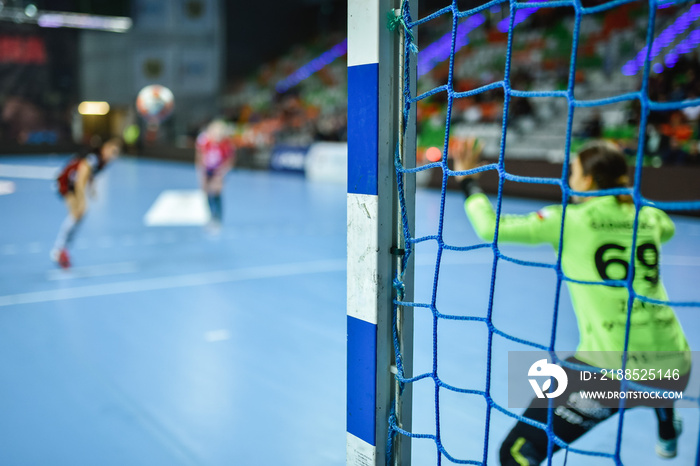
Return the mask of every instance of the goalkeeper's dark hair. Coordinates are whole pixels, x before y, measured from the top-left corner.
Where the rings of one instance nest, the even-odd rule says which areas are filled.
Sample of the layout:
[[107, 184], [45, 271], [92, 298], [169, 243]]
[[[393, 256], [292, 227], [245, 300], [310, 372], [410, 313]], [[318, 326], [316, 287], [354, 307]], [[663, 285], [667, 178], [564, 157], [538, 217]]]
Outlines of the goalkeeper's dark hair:
[[629, 184], [628, 165], [625, 156], [616, 145], [610, 142], [602, 140], [595, 140], [584, 145], [582, 149], [578, 152], [578, 155], [584, 175], [592, 177], [596, 189], [601, 190], [627, 187]]

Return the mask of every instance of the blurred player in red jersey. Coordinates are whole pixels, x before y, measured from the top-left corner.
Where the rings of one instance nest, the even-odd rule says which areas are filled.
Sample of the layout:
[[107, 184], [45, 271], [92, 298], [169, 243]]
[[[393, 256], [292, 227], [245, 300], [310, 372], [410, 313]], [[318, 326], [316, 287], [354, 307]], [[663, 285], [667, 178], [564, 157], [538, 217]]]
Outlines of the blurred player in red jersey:
[[206, 193], [211, 216], [210, 229], [216, 233], [220, 228], [222, 219], [222, 201], [221, 196], [225, 175], [233, 168], [235, 152], [230, 139], [229, 129], [224, 121], [214, 119], [198, 137], [196, 141], [196, 155], [195, 162], [199, 175], [202, 188]]
[[57, 177], [58, 192], [64, 200], [68, 209], [68, 214], [60, 228], [50, 257], [63, 268], [70, 268], [70, 258], [68, 252], [68, 248], [84, 216], [87, 206], [87, 191], [93, 180], [94, 176], [101, 172], [107, 164], [118, 156], [122, 148], [122, 141], [118, 138], [111, 138], [99, 147], [85, 155], [77, 156], [70, 160]]

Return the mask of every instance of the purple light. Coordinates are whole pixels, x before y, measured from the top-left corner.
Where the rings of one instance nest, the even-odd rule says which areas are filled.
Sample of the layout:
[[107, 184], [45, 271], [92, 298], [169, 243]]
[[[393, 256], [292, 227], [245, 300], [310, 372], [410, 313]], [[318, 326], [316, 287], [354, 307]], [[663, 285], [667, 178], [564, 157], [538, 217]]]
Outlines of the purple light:
[[279, 93], [283, 93], [290, 89], [331, 63], [336, 59], [347, 54], [347, 38], [340, 43], [337, 44], [330, 49], [301, 67], [287, 77], [277, 82], [275, 90]]
[[131, 28], [132, 22], [130, 18], [124, 17], [114, 17], [73, 13], [67, 13], [47, 12], [40, 15], [37, 20], [37, 24], [41, 27], [50, 28], [57, 28], [64, 27], [82, 29], [89, 29], [110, 31], [117, 32], [125, 32]]
[[698, 44], [700, 44], [700, 27], [690, 32], [687, 37], [677, 44], [664, 58], [664, 62], [666, 67], [670, 68], [674, 67], [678, 60], [680, 55], [689, 53], [697, 49]]
[[654, 72], [657, 74], [663, 73], [664, 67], [661, 63], [656, 62], [652, 67], [653, 72]]
[[636, 70], [633, 65], [631, 65], [628, 63], [622, 67], [622, 74], [626, 76], [631, 76], [636, 74]]
[[[450, 57], [452, 34], [450, 31], [423, 49], [418, 55], [417, 72], [419, 77], [427, 73], [431, 70], [439, 63]], [[484, 23], [485, 17], [481, 14], [477, 14], [467, 18], [466, 20], [457, 26], [455, 46], [455, 52], [469, 43], [468, 34], [480, 25]]]
[[45, 16], [40, 17], [37, 22], [40, 27], [49, 28], [60, 28], [63, 24], [63, 22], [54, 16], [43, 15]]
[[[529, 16], [539, 9], [537, 8], [527, 8], [523, 9], [520, 9], [515, 12], [515, 16], [513, 26], [519, 24], [529, 17]], [[505, 18], [496, 25], [499, 31], [504, 33], [509, 32], [510, 18]], [[536, 0], [530, 0], [533, 1], [538, 1]]]
[[[656, 39], [652, 42], [652, 46], [650, 54], [650, 61], [659, 55], [661, 51], [672, 43], [676, 36], [686, 31], [694, 21], [700, 18], [700, 4], [694, 4], [688, 11], [677, 18], [675, 22], [662, 31]], [[644, 65], [648, 46], [644, 46], [639, 52], [634, 59], [629, 60], [622, 68], [622, 73], [628, 76], [635, 75]]]

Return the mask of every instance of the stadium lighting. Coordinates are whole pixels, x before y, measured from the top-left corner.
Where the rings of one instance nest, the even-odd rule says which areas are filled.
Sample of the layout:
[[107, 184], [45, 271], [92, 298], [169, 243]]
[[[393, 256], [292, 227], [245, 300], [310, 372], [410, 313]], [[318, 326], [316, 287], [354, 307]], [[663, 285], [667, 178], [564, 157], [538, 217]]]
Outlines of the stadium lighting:
[[[347, 38], [316, 58], [307, 63], [285, 78], [277, 82], [275, 88], [278, 93], [283, 93], [295, 86], [332, 62], [347, 53]], [[436, 64], [445, 60], [450, 55], [451, 43], [451, 33], [447, 33], [420, 52], [418, 62], [418, 74], [421, 76], [431, 70]], [[457, 27], [457, 37], [455, 46], [457, 50], [469, 43], [467, 34], [480, 25], [484, 23], [485, 17], [481, 14], [476, 14], [468, 18]]]
[[[278, 93], [284, 93], [337, 59], [347, 53], [347, 38], [316, 58], [307, 63], [285, 78], [277, 82], [275, 88]], [[428, 72], [438, 63], [442, 62], [450, 55], [451, 43], [451, 33], [447, 33], [420, 52], [418, 60], [418, 73], [420, 77]], [[467, 34], [485, 22], [485, 17], [481, 14], [476, 14], [468, 18], [457, 27], [456, 51], [469, 43]]]
[[[423, 49], [418, 56], [417, 71], [419, 77], [424, 75], [434, 68], [438, 63], [442, 62], [450, 56], [451, 50], [451, 41], [452, 33], [448, 32], [438, 39]], [[481, 14], [477, 14], [472, 16], [457, 26], [455, 45], [455, 52], [469, 43], [467, 35], [473, 30], [485, 22], [485, 17]]]
[[0, 21], [9, 21], [17, 23], [22, 23], [37, 24], [41, 27], [50, 28], [60, 28], [64, 27], [81, 29], [98, 30], [122, 33], [126, 32], [131, 28], [133, 23], [131, 18], [125, 17], [95, 15], [44, 10], [40, 10], [33, 4], [29, 4], [25, 8], [7, 7], [0, 1]]
[[70, 13], [45, 12], [39, 15], [37, 22], [38, 26], [49, 28], [58, 28], [63, 27], [83, 29], [99, 30], [122, 33], [128, 31], [132, 25], [132, 20], [127, 17], [115, 17]]
[[697, 50], [698, 45], [700, 45], [700, 28], [698, 28], [689, 33], [687, 37], [679, 43], [665, 56], [664, 61], [666, 67], [670, 68], [674, 67], [678, 60], [679, 56]]
[[277, 92], [281, 94], [290, 89], [331, 63], [336, 59], [347, 54], [347, 38], [321, 55], [307, 63], [285, 78], [277, 82], [275, 87]]
[[109, 103], [102, 101], [84, 101], [79, 104], [78, 108], [78, 112], [82, 115], [105, 115], [109, 112], [110, 108]]
[[[661, 32], [654, 40], [651, 46], [650, 57], [651, 61], [660, 54], [662, 50], [672, 44], [676, 37], [686, 31], [690, 26], [694, 22], [700, 17], [700, 4], [694, 4], [690, 9], [680, 16], [670, 25]], [[628, 61], [622, 68], [622, 74], [628, 76], [632, 76], [638, 73], [641, 68], [643, 68], [647, 52], [647, 48], [645, 45], [639, 52], [636, 57]]]
[[[514, 23], [513, 24], [514, 26], [521, 23], [526, 19], [532, 14], [538, 10], [538, 8], [524, 8], [522, 9], [518, 9], [515, 13]], [[500, 21], [497, 25], [498, 30], [504, 33], [509, 31], [510, 20], [509, 16]], [[532, 0], [530, 1], [536, 1]]]

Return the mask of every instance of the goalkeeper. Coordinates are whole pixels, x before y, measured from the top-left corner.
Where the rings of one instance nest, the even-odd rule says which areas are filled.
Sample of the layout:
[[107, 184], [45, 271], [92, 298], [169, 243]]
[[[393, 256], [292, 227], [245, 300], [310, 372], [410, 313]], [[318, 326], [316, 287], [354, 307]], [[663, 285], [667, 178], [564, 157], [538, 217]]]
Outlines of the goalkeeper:
[[[564, 211], [562, 205], [553, 205], [528, 215], [503, 215], [498, 222], [498, 241], [532, 244], [550, 243], [557, 251], [561, 240], [561, 264], [564, 275], [573, 280], [599, 283], [605, 280], [626, 280], [630, 264], [635, 208], [631, 198], [627, 195], [588, 197], [584, 195], [566, 209], [562, 240], [560, 233]], [[575, 356], [567, 361], [597, 368], [620, 369], [628, 314], [628, 291], [626, 287], [567, 282], [578, 323], [580, 339]], [[682, 391], [687, 384], [690, 370], [690, 351], [684, 332], [671, 307], [635, 300], [631, 315], [628, 351], [633, 354], [643, 354], [645, 358], [629, 359], [625, 369], [676, 370], [677, 380], [656, 381], [655, 388]], [[639, 211], [633, 285], [636, 294], [667, 302], [668, 297], [660, 277], [659, 262], [660, 245], [673, 237], [675, 228], [670, 218], [660, 210], [646, 206]], [[591, 141], [571, 161], [569, 187], [578, 193], [625, 187], [629, 184], [628, 169], [624, 156], [613, 144], [602, 141]], [[576, 387], [580, 378], [577, 370], [564, 366], [572, 388], [563, 396], [554, 398], [553, 433], [566, 443], [572, 442], [618, 411], [619, 401], [583, 400]], [[548, 437], [544, 430], [519, 421], [502, 444], [500, 456], [502, 466], [538, 465], [547, 458]], [[493, 241], [497, 217], [488, 198], [482, 193], [475, 176], [457, 176], [466, 198], [464, 206], [467, 215], [477, 234], [486, 241]], [[677, 455], [677, 441], [682, 425], [680, 418], [675, 416], [672, 400], [655, 400], [658, 423], [657, 455], [669, 458]], [[455, 149], [455, 170], [461, 172], [477, 167], [480, 152], [478, 141], [457, 142]], [[547, 409], [535, 398], [523, 415], [539, 423], [547, 424]], [[646, 404], [628, 399], [627, 407]], [[613, 381], [619, 391], [620, 381]]]

